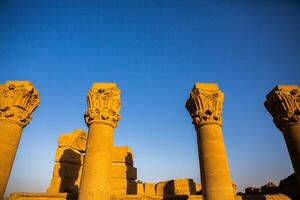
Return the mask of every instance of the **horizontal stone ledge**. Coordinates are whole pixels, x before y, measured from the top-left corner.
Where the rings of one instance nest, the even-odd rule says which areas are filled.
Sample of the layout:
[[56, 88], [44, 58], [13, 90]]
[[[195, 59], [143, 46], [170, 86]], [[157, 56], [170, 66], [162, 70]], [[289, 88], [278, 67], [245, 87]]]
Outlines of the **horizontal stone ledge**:
[[[60, 193], [12, 193], [8, 199], [5, 200], [78, 200], [78, 194]], [[177, 200], [203, 200], [202, 195], [174, 195], [162, 196], [148, 195], [150, 196], [144, 195], [112, 195], [111, 198], [113, 200], [160, 200], [164, 199]], [[273, 195], [251, 195], [235, 196], [235, 200], [286, 200], [290, 200], [290, 198], [285, 195], [281, 194], [275, 194]]]

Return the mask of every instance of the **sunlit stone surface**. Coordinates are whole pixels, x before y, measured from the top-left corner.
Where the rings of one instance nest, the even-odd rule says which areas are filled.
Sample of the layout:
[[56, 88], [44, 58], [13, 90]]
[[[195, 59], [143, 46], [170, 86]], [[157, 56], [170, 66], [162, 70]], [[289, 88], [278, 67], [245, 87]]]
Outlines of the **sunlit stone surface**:
[[192, 118], [197, 134], [199, 155], [201, 174], [201, 179], [203, 190], [203, 198], [206, 200], [234, 200], [234, 195], [225, 148], [222, 131], [222, 109], [224, 98], [224, 94], [219, 89], [217, 84], [208, 84], [196, 83], [192, 90], [189, 98], [186, 103], [186, 107]]
[[[113, 145], [114, 131], [120, 119], [120, 91], [114, 83], [94, 83], [87, 97], [88, 107], [84, 117], [89, 129], [88, 135], [82, 129], [76, 129], [70, 133], [60, 135], [58, 139], [58, 146], [56, 152], [52, 179], [46, 193], [12, 193], [8, 200], [100, 200], [108, 199], [123, 200], [200, 200], [204, 199], [215, 200], [224, 200], [228, 199], [235, 200], [287, 200], [291, 198], [279, 193], [283, 190], [279, 187], [267, 184], [259, 188], [260, 193], [252, 194], [244, 194], [236, 195], [236, 186], [231, 181], [222, 132], [222, 109], [224, 97], [216, 84], [195, 84], [186, 105], [196, 129], [198, 142], [202, 184], [196, 183], [191, 179], [180, 179], [166, 180], [155, 183], [137, 181], [138, 172], [134, 166], [133, 151], [127, 146], [118, 147]], [[0, 155], [10, 155], [7, 157], [0, 157], [0, 169], [4, 171], [10, 171], [22, 129], [30, 121], [32, 112], [40, 102], [37, 92], [29, 82], [9, 82], [5, 85], [0, 85], [1, 92], [0, 103], [0, 129], [1, 133], [0, 144]], [[276, 124], [287, 136], [286, 140], [292, 160], [296, 160], [296, 166], [299, 158], [299, 143], [297, 139], [299, 120], [299, 95], [297, 87], [292, 86], [284, 91], [293, 96], [287, 98], [290, 106], [287, 110], [276, 112], [281, 109], [282, 102], [277, 106], [278, 100], [274, 99], [268, 94], [266, 106], [273, 116]], [[9, 174], [0, 172], [2, 194], [3, 194]], [[281, 184], [283, 188], [290, 185], [294, 176], [290, 177]], [[282, 114], [289, 116], [282, 121], [289, 123], [281, 123]], [[12, 144], [13, 151], [7, 148], [7, 144]], [[272, 194], [262, 194], [263, 191], [272, 191]], [[293, 194], [297, 195], [297, 191]]]
[[11, 171], [16, 153], [17, 151], [23, 128], [31, 121], [32, 117], [32, 113], [38, 106], [40, 101], [38, 92], [30, 82], [26, 81], [9, 81], [5, 84], [0, 84], [0, 199], [2, 199], [4, 195]]
[[282, 132], [289, 152], [290, 156], [296, 175], [298, 182], [299, 187], [300, 185], [300, 87], [296, 86], [286, 85], [278, 85], [267, 95], [267, 99], [265, 103], [265, 106], [272, 116], [275, 124]]

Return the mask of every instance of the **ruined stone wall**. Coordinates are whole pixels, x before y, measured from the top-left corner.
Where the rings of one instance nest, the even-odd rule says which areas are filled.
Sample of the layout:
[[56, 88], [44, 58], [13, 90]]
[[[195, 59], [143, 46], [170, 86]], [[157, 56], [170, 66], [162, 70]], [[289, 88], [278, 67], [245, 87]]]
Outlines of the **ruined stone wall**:
[[[58, 142], [58, 146], [56, 152], [55, 158], [55, 162], [52, 179], [49, 188], [47, 189], [47, 193], [77, 193], [80, 185], [81, 176], [82, 172], [83, 160], [86, 149], [87, 134], [83, 130], [75, 129], [72, 133], [68, 134], [63, 134], [59, 137]], [[128, 147], [113, 147], [112, 164], [111, 189], [112, 195], [116, 195], [137, 194], [137, 185], [135, 181], [137, 178], [137, 169], [132, 165], [134, 164], [132, 150]]]

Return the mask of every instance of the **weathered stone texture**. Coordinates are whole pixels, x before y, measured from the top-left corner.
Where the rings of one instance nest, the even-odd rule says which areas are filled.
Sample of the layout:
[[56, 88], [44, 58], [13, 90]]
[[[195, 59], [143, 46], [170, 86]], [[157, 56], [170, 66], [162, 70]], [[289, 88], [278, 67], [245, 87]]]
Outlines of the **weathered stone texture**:
[[112, 189], [111, 194], [114, 195], [118, 195], [123, 194], [121, 195], [132, 194], [137, 194], [137, 184], [135, 180], [137, 179], [137, 170], [133, 165], [133, 157], [131, 149], [128, 147], [124, 147], [120, 146], [122, 147], [115, 147], [113, 148], [112, 165], [111, 186]]
[[26, 81], [9, 81], [5, 84], [0, 84], [0, 134], [1, 132], [0, 141], [0, 199], [2, 199], [4, 195], [11, 171], [16, 153], [17, 151], [23, 128], [31, 121], [32, 117], [32, 112], [36, 109], [40, 102], [38, 91], [34, 87], [30, 82]]
[[166, 181], [157, 183], [156, 186], [156, 195], [195, 195], [196, 193], [196, 185], [192, 179], [176, 179], [174, 180]]
[[87, 147], [85, 156], [81, 181], [80, 186], [79, 200], [99, 200], [110, 199], [112, 186], [111, 188], [112, 159], [114, 130], [117, 126], [120, 119], [120, 114], [119, 114], [121, 105], [120, 100], [120, 91], [114, 83], [94, 83], [87, 96], [87, 102], [88, 106], [85, 115], [85, 121], [89, 128]]
[[144, 183], [144, 195], [147, 196], [154, 196], [156, 195], [155, 188], [155, 184], [153, 183]]
[[282, 132], [284, 137], [295, 172], [297, 179], [299, 187], [300, 187], [300, 86], [284, 85], [278, 85], [267, 95], [267, 99], [265, 103], [266, 108], [272, 116], [275, 124]]
[[196, 83], [191, 91], [190, 96], [186, 103], [186, 107], [190, 114], [197, 133], [198, 146], [200, 166], [201, 180], [203, 189], [202, 192], [205, 200], [234, 200], [234, 194], [230, 174], [222, 131], [222, 109], [224, 98], [224, 94], [219, 89], [217, 84], [208, 84]]
[[115, 163], [125, 163], [129, 165], [133, 166], [133, 155], [132, 151], [129, 147], [125, 146], [119, 146], [114, 148], [113, 149], [112, 162]]
[[63, 134], [59, 136], [58, 143], [58, 147], [55, 156], [55, 164], [53, 172], [53, 177], [50, 184], [49, 188], [47, 190], [48, 193], [61, 193], [65, 192], [74, 193], [78, 193], [78, 189], [80, 184], [80, 180], [82, 171], [83, 160], [85, 149], [86, 142], [87, 138], [87, 134], [83, 130], [77, 129], [70, 134]]
[[[58, 146], [55, 157], [55, 164], [53, 172], [53, 177], [51, 181], [50, 185], [47, 191], [49, 193], [61, 193], [65, 192], [78, 193], [78, 189], [80, 184], [84, 154], [86, 150], [87, 134], [83, 130], [75, 130], [70, 134], [63, 134], [59, 136], [58, 142]], [[131, 165], [133, 165], [133, 159], [132, 150], [128, 147], [120, 146], [122, 147], [113, 147], [111, 182], [111, 195], [116, 195], [137, 194], [137, 186], [135, 181], [137, 177], [137, 169]]]
[[[78, 200], [76, 194], [59, 193], [55, 194], [35, 193], [15, 193], [10, 196], [9, 200]], [[182, 195], [172, 196], [174, 195], [166, 196], [152, 196], [132, 195], [116, 195], [109, 198], [112, 200], [167, 200], [165, 199], [174, 200], [201, 200], [203, 199], [202, 195]], [[250, 196], [252, 195], [235, 196], [234, 200], [289, 200], [291, 199], [282, 194], [277, 194], [275, 195], [256, 195]]]

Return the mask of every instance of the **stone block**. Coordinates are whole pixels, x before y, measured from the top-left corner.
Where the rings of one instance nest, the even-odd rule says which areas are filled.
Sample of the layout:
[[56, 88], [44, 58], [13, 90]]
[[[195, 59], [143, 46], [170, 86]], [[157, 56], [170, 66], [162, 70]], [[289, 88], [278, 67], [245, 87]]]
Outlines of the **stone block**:
[[111, 186], [112, 190], [114, 187], [114, 189], [123, 188], [125, 189], [130, 188], [136, 188], [137, 183], [133, 180], [128, 179], [124, 178], [111, 178]]
[[159, 195], [160, 196], [165, 194], [165, 190], [166, 184], [169, 182], [167, 181], [163, 181], [158, 183], [155, 185], [156, 196], [157, 195]]
[[246, 195], [251, 194], [251, 195], [254, 194], [260, 194], [261, 190], [260, 188], [250, 187], [249, 187], [245, 189], [245, 194], [248, 194]]
[[57, 162], [54, 167], [53, 173], [53, 177], [60, 177], [64, 178], [75, 179], [75, 180], [79, 178], [82, 170], [82, 166], [77, 164], [73, 164], [65, 162]]
[[157, 185], [156, 183], [156, 195], [195, 195], [196, 193], [196, 186], [192, 179], [174, 179], [176, 180], [172, 180], [158, 183]]
[[191, 179], [177, 179], [175, 180], [174, 181], [174, 194], [177, 195], [195, 195], [196, 193], [196, 187], [194, 181]]
[[111, 195], [126, 195], [127, 193], [127, 189], [125, 188], [112, 188], [111, 191]]
[[87, 135], [84, 131], [84, 130], [79, 129], [75, 129], [71, 134], [62, 134], [59, 136], [58, 143], [58, 147], [69, 147], [79, 151], [84, 152], [86, 151]]
[[77, 150], [72, 149], [68, 147], [61, 147], [57, 149], [55, 157], [55, 161], [58, 162], [67, 162], [75, 164], [82, 164], [83, 162], [83, 155]]
[[65, 192], [72, 193], [78, 193], [79, 184], [75, 182], [77, 181], [73, 179], [65, 179], [67, 178], [62, 179], [61, 177], [53, 177], [50, 184], [49, 188], [47, 189], [47, 193], [61, 193]]
[[155, 195], [155, 184], [151, 183], [144, 183], [144, 195], [149, 196]]
[[261, 193], [264, 194], [274, 194], [279, 192], [277, 185], [272, 182], [268, 182], [268, 183], [261, 187]]
[[112, 166], [112, 173], [111, 177], [114, 178], [125, 178], [135, 180], [137, 179], [137, 169], [134, 167], [128, 164], [124, 163], [113, 163]]
[[137, 195], [144, 195], [144, 184], [142, 183], [137, 183]]
[[126, 146], [115, 146], [113, 147], [112, 162], [115, 163], [126, 163], [133, 166], [133, 156], [132, 152], [130, 148]]
[[197, 195], [202, 194], [202, 185], [200, 183], [196, 183], [196, 194], [199, 194]]
[[9, 200], [78, 200], [78, 194], [62, 193], [52, 193], [54, 194], [48, 193], [12, 193], [9, 198]]

